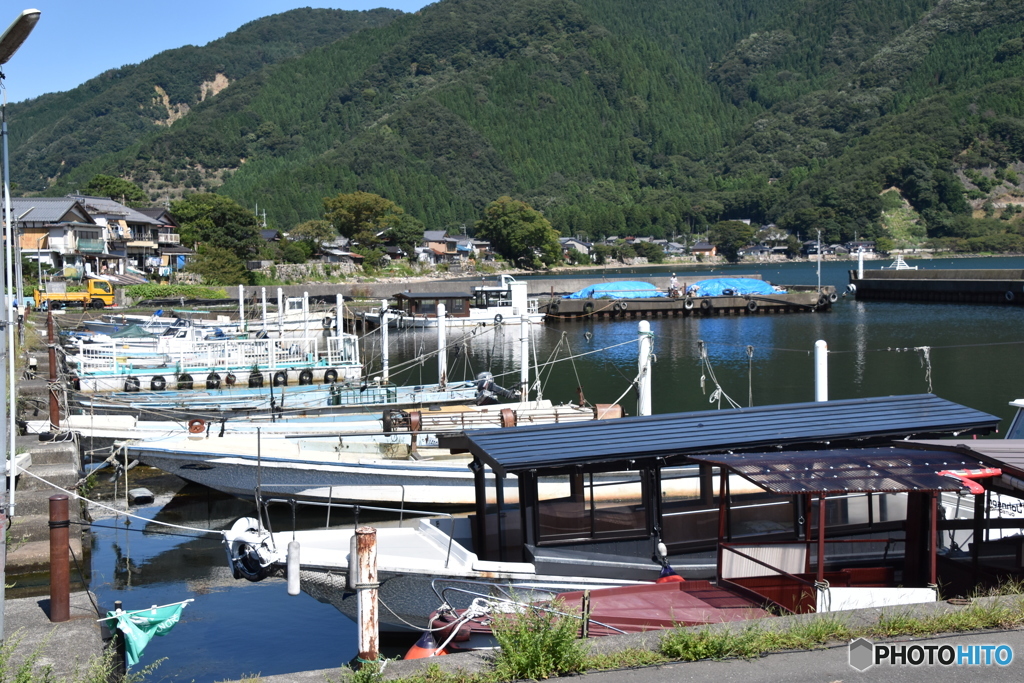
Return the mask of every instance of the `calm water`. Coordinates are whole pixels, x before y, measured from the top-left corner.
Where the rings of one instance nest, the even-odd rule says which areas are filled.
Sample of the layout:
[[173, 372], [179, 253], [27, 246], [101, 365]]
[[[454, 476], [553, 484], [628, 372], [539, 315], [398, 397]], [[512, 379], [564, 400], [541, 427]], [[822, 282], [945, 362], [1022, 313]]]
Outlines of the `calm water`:
[[[653, 411], [662, 413], [716, 408], [709, 400], [716, 383], [740, 405], [761, 405], [814, 400], [813, 345], [820, 338], [829, 344], [829, 394], [832, 399], [929, 392], [943, 397], [1004, 418], [1003, 428], [1012, 412], [1006, 403], [1023, 396], [1024, 307], [858, 302], [841, 298], [831, 313], [651, 320], [656, 359], [653, 383]], [[153, 679], [225, 680], [249, 673], [275, 674], [302, 669], [337, 667], [355, 655], [353, 624], [334, 609], [305, 596], [289, 597], [282, 581], [236, 582], [230, 578], [219, 541], [199, 537], [167, 535], [153, 526], [133, 521], [131, 530], [106, 518], [95, 523], [92, 587], [106, 610], [119, 598], [128, 610], [195, 597], [172, 633], [151, 643], [142, 662], [168, 657]], [[542, 372], [543, 396], [557, 402], [576, 401], [579, 385], [590, 403], [621, 402], [629, 414], [636, 414], [636, 397], [630, 386], [637, 368], [637, 321], [550, 324], [538, 331], [533, 342], [540, 362], [559, 359]], [[466, 338], [462, 352], [448, 355], [453, 379], [490, 369], [506, 386], [518, 382], [518, 327]], [[200, 528], [222, 528], [239, 516], [251, 514], [252, 506], [189, 487], [169, 501], [142, 509], [143, 516]], [[714, 274], [759, 273], [775, 284], [815, 284], [816, 265], [803, 263], [760, 269], [745, 266], [714, 268]], [[394, 366], [436, 347], [435, 333], [401, 332], [392, 334], [391, 361]], [[1024, 258], [913, 261], [923, 268], [1024, 268]], [[393, 373], [392, 380], [403, 384], [436, 380], [436, 364], [430, 360]], [[850, 263], [822, 263], [821, 282], [845, 290]], [[668, 267], [631, 273], [637, 278], [674, 271], [684, 275], [712, 273]], [[303, 516], [299, 524], [318, 524], [319, 517]], [[707, 350], [707, 364], [700, 359], [700, 341]], [[276, 523], [285, 529], [291, 522], [287, 516]], [[607, 275], [630, 275], [629, 269]], [[448, 341], [463, 336], [453, 331]]]

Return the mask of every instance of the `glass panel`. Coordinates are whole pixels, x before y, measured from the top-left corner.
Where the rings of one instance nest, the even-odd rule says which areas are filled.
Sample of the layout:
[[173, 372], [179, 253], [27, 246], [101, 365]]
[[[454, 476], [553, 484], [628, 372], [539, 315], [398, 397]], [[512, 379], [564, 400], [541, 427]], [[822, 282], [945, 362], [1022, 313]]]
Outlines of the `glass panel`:
[[559, 541], [642, 536], [647, 533], [646, 514], [643, 499], [643, 489], [639, 472], [610, 472], [604, 473], [540, 477], [538, 481], [541, 500], [538, 506], [539, 518], [539, 543], [550, 543]]

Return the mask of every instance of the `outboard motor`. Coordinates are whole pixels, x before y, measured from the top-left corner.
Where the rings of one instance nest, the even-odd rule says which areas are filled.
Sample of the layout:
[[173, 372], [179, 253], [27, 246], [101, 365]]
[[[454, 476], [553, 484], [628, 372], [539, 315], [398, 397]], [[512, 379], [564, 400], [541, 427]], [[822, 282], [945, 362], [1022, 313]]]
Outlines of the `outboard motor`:
[[476, 405], [490, 405], [498, 403], [498, 397], [509, 399], [518, 399], [521, 395], [518, 390], [506, 389], [494, 383], [492, 373], [488, 372], [480, 372], [476, 378], [477, 392], [476, 401]]

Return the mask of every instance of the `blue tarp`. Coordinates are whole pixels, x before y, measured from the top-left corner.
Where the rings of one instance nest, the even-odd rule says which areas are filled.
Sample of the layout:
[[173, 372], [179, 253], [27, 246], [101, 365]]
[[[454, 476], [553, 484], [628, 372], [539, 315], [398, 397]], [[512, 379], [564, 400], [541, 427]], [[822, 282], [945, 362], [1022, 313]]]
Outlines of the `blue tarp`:
[[635, 281], [617, 281], [592, 285], [562, 298], [571, 299], [587, 299], [591, 298], [602, 299], [622, 299], [668, 297], [667, 293], [659, 289], [649, 282]]
[[698, 281], [687, 287], [686, 295], [695, 297], [708, 296], [726, 296], [767, 295], [786, 293], [782, 290], [778, 290], [769, 283], [762, 280], [750, 278], [719, 278]]

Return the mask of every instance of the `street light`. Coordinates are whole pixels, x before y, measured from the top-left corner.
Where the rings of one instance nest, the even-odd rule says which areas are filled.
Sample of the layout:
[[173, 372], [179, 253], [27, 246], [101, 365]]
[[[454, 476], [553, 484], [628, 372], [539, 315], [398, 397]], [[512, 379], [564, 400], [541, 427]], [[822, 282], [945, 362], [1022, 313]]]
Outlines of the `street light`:
[[[6, 484], [6, 513], [8, 520], [15, 516], [15, 499], [16, 451], [15, 445], [16, 395], [14, 365], [14, 315], [7, 298], [7, 287], [13, 283], [13, 249], [14, 233], [11, 220], [10, 191], [8, 156], [8, 134], [6, 118], [6, 89], [3, 85], [4, 76], [0, 69], [0, 87], [3, 91], [3, 103], [0, 109], [0, 135], [2, 139], [2, 162], [4, 206], [4, 220], [7, 232], [5, 248], [0, 251], [0, 271], [6, 279], [1, 289], [3, 304], [0, 308], [0, 324], [6, 327], [0, 346], [0, 389], [8, 392], [8, 418], [0, 429], [0, 443], [8, 457], [8, 480]], [[7, 63], [27, 38], [38, 21], [41, 13], [34, 8], [21, 12], [0, 38], [0, 66]], [[6, 576], [0, 567], [0, 599], [4, 598]], [[6, 553], [6, 519], [0, 531], [0, 540]], [[18, 286], [16, 296], [21, 297], [22, 271], [20, 261], [18, 267]], [[4, 614], [0, 608], [0, 641], [4, 636]], [[5, 353], [7, 363], [3, 363]]]

